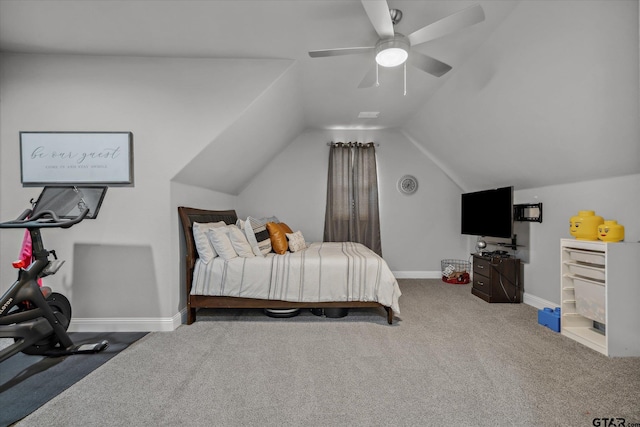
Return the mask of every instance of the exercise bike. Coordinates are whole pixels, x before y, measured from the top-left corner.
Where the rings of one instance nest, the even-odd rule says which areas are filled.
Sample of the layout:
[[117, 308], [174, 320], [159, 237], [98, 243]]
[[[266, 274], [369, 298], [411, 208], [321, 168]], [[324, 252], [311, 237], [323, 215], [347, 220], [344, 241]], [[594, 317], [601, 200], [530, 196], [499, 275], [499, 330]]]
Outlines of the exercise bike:
[[38, 279], [57, 273], [64, 261], [58, 259], [55, 251], [45, 249], [42, 241], [41, 228], [69, 228], [88, 218], [95, 218], [107, 187], [77, 187], [45, 187], [37, 201], [14, 220], [0, 223], [0, 228], [23, 228], [29, 231], [32, 247], [32, 259], [29, 265], [14, 262], [14, 267], [19, 268], [18, 278], [0, 299], [0, 338], [13, 338], [14, 342], [0, 351], [0, 363], [19, 352], [30, 355], [39, 355], [55, 357], [77, 354], [96, 353], [106, 349], [109, 343], [105, 340], [96, 343], [76, 345], [67, 333], [72, 314], [71, 306], [67, 298], [45, 286], [39, 286]]

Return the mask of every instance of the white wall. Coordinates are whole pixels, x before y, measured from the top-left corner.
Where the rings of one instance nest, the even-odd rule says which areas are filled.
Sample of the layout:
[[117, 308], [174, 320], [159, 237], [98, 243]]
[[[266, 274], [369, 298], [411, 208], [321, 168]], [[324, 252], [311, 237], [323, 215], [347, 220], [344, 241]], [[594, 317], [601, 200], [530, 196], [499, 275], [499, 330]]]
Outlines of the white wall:
[[299, 74], [296, 67], [291, 65], [243, 111], [240, 117], [215, 139], [214, 143], [206, 147], [183, 168], [172, 180], [180, 183], [208, 188], [212, 190], [232, 194], [238, 194], [260, 169], [296, 137], [305, 128], [303, 111], [301, 107]]
[[[2, 54], [0, 69], [0, 200], [2, 220], [14, 218], [27, 207], [29, 199], [39, 194], [40, 188], [23, 188], [20, 182], [19, 131], [133, 131], [134, 139], [135, 187], [109, 188], [98, 219], [86, 221], [68, 230], [48, 230], [43, 232], [46, 247], [55, 250], [67, 262], [58, 274], [45, 278], [46, 284], [68, 296], [74, 305], [74, 288], [83, 287], [84, 299], [93, 295], [87, 289], [110, 286], [110, 277], [103, 275], [88, 283], [79, 283], [72, 275], [81, 267], [74, 264], [74, 249], [77, 244], [116, 247], [134, 254], [144, 247], [144, 264], [110, 265], [114, 269], [148, 269], [152, 279], [144, 285], [153, 298], [131, 298], [114, 285], [114, 292], [98, 303], [118, 308], [117, 313], [135, 318], [136, 307], [144, 305], [143, 316], [170, 319], [177, 315], [182, 299], [180, 288], [176, 205], [191, 203], [195, 194], [202, 195], [201, 205], [214, 206], [221, 196], [222, 204], [233, 203], [233, 197], [170, 185], [170, 179], [240, 116], [249, 104], [289, 67], [291, 61], [275, 60], [221, 60]], [[15, 278], [15, 272], [9, 264], [18, 254], [23, 231], [3, 229], [0, 244], [0, 290], [4, 291]], [[112, 252], [96, 249], [94, 257], [86, 261], [84, 274], [99, 266], [109, 265], [110, 259], [101, 259], [99, 255]], [[133, 274], [131, 287], [137, 286]]]
[[581, 210], [593, 210], [606, 220], [616, 220], [625, 227], [625, 242], [640, 242], [640, 174], [614, 178], [590, 181], [580, 183], [559, 185], [516, 191], [514, 197], [517, 203], [543, 203], [543, 223], [530, 223], [530, 247], [529, 251], [530, 263], [525, 265], [525, 292], [556, 304], [560, 304], [560, 238], [572, 238], [569, 232], [569, 219]]
[[640, 141], [638, 1], [605, 0], [577, 1], [546, 1], [526, 0], [520, 2], [513, 11], [463, 66], [455, 69], [439, 89], [403, 128], [417, 140], [437, 159], [443, 162], [464, 190], [469, 191], [512, 185], [520, 189], [640, 173]]
[[[382, 246], [383, 255], [392, 270], [400, 275], [439, 277], [441, 258], [468, 258], [467, 239], [461, 236], [459, 230], [459, 202], [460, 189], [432, 162], [398, 130], [356, 131], [325, 131], [311, 130], [303, 133], [297, 138], [254, 179], [238, 197], [238, 216], [266, 216], [275, 215], [296, 230], [301, 230], [307, 241], [322, 241], [323, 235], [329, 148], [326, 144], [331, 141], [373, 141], [380, 144], [376, 149], [377, 155], [379, 182], [379, 198]], [[397, 180], [408, 173], [418, 178], [419, 188], [415, 194], [408, 196], [397, 191]]]

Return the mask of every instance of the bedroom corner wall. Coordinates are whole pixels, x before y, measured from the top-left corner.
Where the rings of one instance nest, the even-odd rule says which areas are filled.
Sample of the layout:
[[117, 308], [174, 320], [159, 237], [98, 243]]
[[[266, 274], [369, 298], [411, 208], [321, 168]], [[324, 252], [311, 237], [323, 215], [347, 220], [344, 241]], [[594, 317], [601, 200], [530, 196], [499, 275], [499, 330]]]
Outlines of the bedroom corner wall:
[[465, 191], [470, 191], [513, 185], [517, 188], [533, 188], [561, 183], [588, 181], [640, 172], [638, 134], [639, 109], [638, 100], [638, 1], [610, 0], [586, 1], [521, 1], [504, 21], [461, 67], [455, 68], [436, 92], [403, 128], [457, 175], [457, 180]]
[[178, 214], [177, 207], [181, 206], [214, 210], [220, 210], [237, 209], [237, 196], [172, 181], [170, 185], [171, 208], [171, 242], [177, 242], [172, 248], [174, 263], [174, 268], [177, 279], [176, 284], [178, 288], [177, 301], [173, 303], [178, 309], [186, 315], [186, 285], [185, 281], [186, 273], [186, 266], [184, 258], [184, 254], [186, 254], [186, 245], [182, 228]]
[[[262, 170], [238, 196], [237, 208], [239, 217], [254, 216], [276, 216], [296, 230], [301, 230], [307, 241], [322, 241], [323, 236], [329, 147], [327, 143], [331, 141], [374, 141], [380, 143], [377, 152], [382, 243], [383, 256], [397, 277], [440, 277], [440, 260], [444, 258], [468, 258], [466, 239], [459, 234], [459, 202], [460, 188], [456, 185], [400, 132], [395, 130], [355, 131], [329, 130], [309, 130], [302, 133]], [[407, 174], [413, 175], [418, 179], [419, 189], [413, 196], [402, 195], [397, 189], [397, 182], [400, 177]]]
[[[640, 220], [638, 216], [640, 209], [640, 174], [613, 178], [515, 191], [514, 198], [517, 203], [543, 203], [543, 223], [529, 223], [530, 241], [529, 256], [531, 261], [524, 266], [525, 276], [525, 301], [536, 307], [536, 300], [548, 301], [560, 305], [560, 238], [573, 238], [569, 233], [569, 219], [581, 210], [593, 210], [603, 218], [616, 220], [625, 227], [625, 242], [640, 242]], [[533, 297], [531, 301], [527, 301], [527, 295]]]
[[[529, 223], [528, 264], [524, 265], [525, 301], [559, 303], [559, 239], [568, 236], [568, 219], [582, 209], [593, 209], [624, 224], [632, 241], [637, 241], [637, 208], [639, 189], [637, 174], [640, 169], [639, 68], [639, 11], [637, 1], [522, 1], [464, 65], [453, 72], [446, 82], [403, 128], [444, 164], [465, 191], [515, 185], [515, 203], [543, 202], [544, 206], [543, 224]], [[469, 249], [473, 249], [473, 239], [469, 237]]]
[[[214, 207], [217, 199], [227, 208], [234, 203], [234, 197], [172, 184], [169, 180], [240, 115], [292, 62], [287, 60], [221, 60], [174, 58], [113, 57], [70, 55], [2, 54], [0, 68], [0, 200], [2, 220], [12, 219], [27, 207], [30, 198], [37, 197], [42, 188], [23, 188], [20, 182], [19, 131], [132, 131], [134, 136], [134, 159], [135, 187], [109, 187], [98, 219], [86, 221], [68, 230], [49, 230], [43, 233], [46, 248], [54, 249], [66, 263], [56, 275], [45, 278], [46, 284], [58, 292], [64, 293], [84, 317], [73, 319], [71, 328], [77, 330], [162, 330], [175, 328], [181, 305], [176, 204], [186, 204], [202, 196]], [[7, 263], [18, 254], [23, 230], [3, 230], [0, 240], [0, 291], [4, 291], [15, 279], [15, 271]], [[80, 307], [90, 307], [97, 302], [102, 309], [83, 311]], [[139, 270], [150, 272], [140, 284]], [[90, 254], [76, 252], [87, 247], [93, 248]], [[130, 264], [118, 260], [124, 255], [131, 258]], [[125, 290], [137, 286], [145, 288], [142, 296], [139, 289]], [[113, 269], [119, 269], [117, 277], [110, 274]], [[113, 284], [112, 280], [130, 282]], [[103, 294], [104, 286], [112, 291]]]

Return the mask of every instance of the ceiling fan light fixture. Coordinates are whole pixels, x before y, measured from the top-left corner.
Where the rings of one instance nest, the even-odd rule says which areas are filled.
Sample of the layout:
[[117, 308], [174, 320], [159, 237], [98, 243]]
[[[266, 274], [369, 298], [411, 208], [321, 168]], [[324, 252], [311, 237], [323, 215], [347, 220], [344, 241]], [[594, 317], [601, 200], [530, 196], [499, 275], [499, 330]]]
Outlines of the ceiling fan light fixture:
[[380, 66], [387, 67], [394, 67], [404, 64], [408, 57], [409, 45], [408, 39], [404, 36], [397, 33], [393, 38], [389, 39], [381, 40], [377, 43], [375, 60]]

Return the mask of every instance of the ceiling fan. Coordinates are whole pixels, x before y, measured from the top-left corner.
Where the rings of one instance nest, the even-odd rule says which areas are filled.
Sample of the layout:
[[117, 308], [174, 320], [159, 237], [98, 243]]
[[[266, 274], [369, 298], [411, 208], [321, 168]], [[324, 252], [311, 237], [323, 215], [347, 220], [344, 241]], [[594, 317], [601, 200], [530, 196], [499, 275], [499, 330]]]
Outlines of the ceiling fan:
[[464, 28], [483, 21], [485, 17], [483, 9], [479, 4], [469, 7], [430, 24], [406, 36], [394, 31], [394, 27], [402, 18], [402, 11], [389, 8], [386, 0], [361, 0], [363, 6], [379, 37], [375, 46], [363, 47], [353, 47], [308, 51], [311, 58], [370, 53], [375, 53], [376, 68], [368, 73], [360, 83], [359, 88], [370, 87], [378, 84], [378, 66], [393, 67], [405, 64], [405, 95], [406, 93], [406, 62], [409, 61], [413, 66], [434, 76], [439, 77], [451, 70], [451, 66], [431, 57], [411, 49], [411, 47], [436, 39]]

